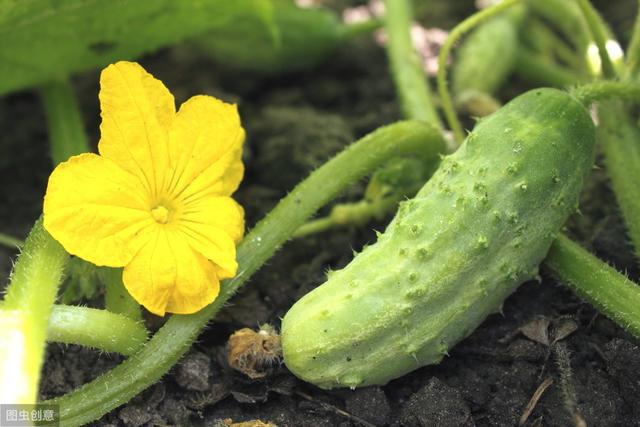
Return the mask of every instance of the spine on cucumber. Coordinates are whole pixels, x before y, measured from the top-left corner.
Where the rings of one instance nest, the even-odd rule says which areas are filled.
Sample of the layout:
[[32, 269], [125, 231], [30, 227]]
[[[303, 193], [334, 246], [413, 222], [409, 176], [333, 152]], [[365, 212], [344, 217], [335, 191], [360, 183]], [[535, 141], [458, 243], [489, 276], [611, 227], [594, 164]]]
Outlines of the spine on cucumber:
[[569, 94], [555, 89], [538, 89], [523, 94], [480, 122], [456, 153], [446, 158], [432, 178], [414, 198], [403, 203], [396, 216], [375, 244], [368, 247], [343, 269], [332, 273], [326, 282], [299, 300], [285, 316], [282, 326], [283, 351], [286, 365], [297, 376], [322, 388], [354, 387], [385, 383], [421, 366], [439, 362], [453, 345], [471, 333], [489, 314], [499, 311], [505, 298], [521, 283], [537, 276], [538, 267], [557, 232], [576, 207], [582, 182], [592, 165], [595, 140], [594, 125], [585, 107]]

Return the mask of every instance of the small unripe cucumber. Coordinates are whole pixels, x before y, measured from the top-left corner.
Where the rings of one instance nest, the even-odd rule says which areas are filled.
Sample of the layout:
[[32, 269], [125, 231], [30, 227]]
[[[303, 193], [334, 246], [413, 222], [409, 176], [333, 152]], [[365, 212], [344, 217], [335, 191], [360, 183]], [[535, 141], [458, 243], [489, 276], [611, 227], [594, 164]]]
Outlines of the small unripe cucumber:
[[276, 2], [273, 6], [273, 18], [279, 37], [275, 43], [268, 29], [256, 14], [236, 19], [222, 28], [211, 31], [197, 41], [199, 47], [226, 66], [266, 73], [291, 72], [310, 68], [317, 65], [330, 55], [344, 38], [346, 27], [334, 12], [324, 9], [303, 9], [296, 6], [291, 2]]
[[498, 16], [483, 24], [470, 34], [463, 42], [457, 53], [452, 69], [452, 88], [455, 94], [470, 90], [475, 90], [491, 94], [495, 92], [506, 79], [512, 70], [518, 46], [518, 32], [515, 18], [510, 16]]
[[593, 162], [595, 138], [594, 125], [585, 107], [568, 93], [553, 89], [538, 89], [523, 94], [480, 122], [456, 153], [444, 159], [436, 173], [414, 198], [403, 203], [396, 216], [375, 244], [366, 248], [344, 269], [332, 273], [326, 282], [299, 300], [286, 315], [282, 324], [282, 340], [285, 364], [295, 375], [322, 388], [353, 387], [385, 383], [421, 366], [439, 362], [453, 345], [468, 335], [490, 314], [499, 310], [505, 298], [520, 284], [536, 276], [538, 267], [557, 232], [577, 206], [580, 187]]
[[473, 31], [462, 43], [452, 67], [452, 88], [457, 105], [475, 115], [483, 116], [494, 111], [499, 105], [491, 97], [507, 79], [514, 68], [518, 47], [518, 27], [524, 13], [521, 7], [491, 19]]

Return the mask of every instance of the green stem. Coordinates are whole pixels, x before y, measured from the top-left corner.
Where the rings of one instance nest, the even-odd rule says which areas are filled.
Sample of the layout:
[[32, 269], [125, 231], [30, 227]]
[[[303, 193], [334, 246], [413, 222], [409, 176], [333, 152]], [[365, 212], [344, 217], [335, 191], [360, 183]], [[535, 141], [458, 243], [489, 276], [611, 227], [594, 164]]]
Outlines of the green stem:
[[418, 122], [401, 122], [396, 124], [381, 128], [352, 145], [333, 159], [315, 171], [286, 197], [247, 235], [238, 248], [239, 271], [235, 277], [224, 282], [219, 296], [213, 303], [197, 313], [190, 315], [174, 315], [167, 322], [140, 351], [118, 366], [92, 382], [71, 393], [51, 401], [60, 405], [61, 422], [66, 426], [80, 425], [96, 419], [122, 404], [155, 382], [173, 366], [189, 347], [202, 329], [246, 281], [315, 211], [338, 195], [350, 184], [387, 161], [392, 156], [420, 152], [421, 146], [433, 138], [440, 138], [440, 132], [432, 126]]
[[51, 311], [69, 254], [44, 230], [41, 220], [38, 220], [27, 238], [24, 248], [14, 267], [3, 305], [0, 317], [0, 401], [7, 403], [34, 403], [37, 396], [37, 390], [44, 353], [47, 327]]
[[598, 49], [601, 61], [603, 73], [606, 78], [611, 79], [616, 78], [616, 73], [613, 64], [606, 48], [607, 32], [603, 26], [600, 18], [595, 10], [589, 0], [577, 0], [591, 34]]
[[379, 200], [371, 201], [367, 200], [363, 200], [353, 203], [345, 204], [341, 204], [334, 206], [329, 216], [309, 221], [296, 230], [292, 237], [295, 238], [300, 238], [332, 229], [348, 226], [356, 226], [366, 224], [373, 218], [382, 219], [387, 212], [398, 206], [398, 203], [408, 196], [404, 194], [394, 194]]
[[79, 107], [72, 87], [68, 80], [50, 82], [41, 88], [40, 92], [47, 119], [51, 149], [51, 156], [54, 164], [66, 161], [69, 157], [90, 151], [89, 143], [85, 132]]
[[579, 246], [564, 235], [560, 235], [553, 243], [544, 263], [547, 269], [559, 280], [565, 283], [583, 299], [635, 336], [640, 338], [640, 286], [631, 281], [626, 277]]
[[341, 37], [346, 40], [354, 38], [363, 35], [367, 35], [380, 28], [383, 24], [381, 20], [373, 18], [375, 19], [369, 19], [365, 21], [355, 23], [342, 26]]
[[552, 24], [555, 30], [559, 30], [563, 37], [571, 42], [579, 56], [584, 57], [591, 39], [585, 20], [580, 8], [574, 0], [527, 0], [526, 3], [528, 9]]
[[600, 104], [598, 109], [600, 122], [597, 131], [598, 144], [601, 146], [604, 157], [604, 162], [610, 181], [636, 253], [636, 257], [640, 258], [640, 144], [640, 130], [632, 117], [623, 104], [616, 102], [609, 102], [605, 104]]
[[529, 49], [521, 47], [516, 54], [515, 66], [517, 74], [526, 80], [536, 85], [551, 86], [563, 88], [570, 86], [583, 79], [582, 77], [568, 68], [548, 62], [543, 59]]
[[438, 60], [438, 71], [437, 78], [438, 90], [441, 100], [443, 111], [457, 143], [461, 144], [464, 139], [464, 134], [462, 126], [457, 117], [448, 88], [446, 76], [446, 67], [450, 52], [454, 44], [465, 34], [484, 21], [509, 8], [520, 2], [520, 0], [505, 0], [501, 2], [476, 13], [463, 21], [452, 30], [441, 49]]
[[596, 101], [601, 101], [611, 99], [640, 103], [640, 84], [631, 82], [609, 81], [599, 81], [591, 83], [584, 84], [572, 90], [572, 94], [584, 104], [587, 106]]
[[25, 243], [21, 240], [12, 236], [2, 233], [0, 233], [0, 245], [3, 245], [13, 249], [17, 248], [21, 248], [24, 244]]
[[109, 312], [105, 310], [83, 307], [60, 305], [55, 305], [52, 310], [47, 332], [47, 340], [53, 342], [60, 342], [70, 344], [77, 344], [105, 351], [119, 353], [123, 355], [130, 355], [138, 351], [147, 340], [147, 331], [141, 322], [137, 322], [123, 315]]
[[442, 127], [442, 124], [434, 106], [430, 89], [417, 53], [414, 48], [410, 33], [412, 17], [411, 5], [409, 0], [388, 0], [384, 3], [386, 8], [385, 27], [388, 39], [386, 50], [389, 60], [394, 81], [404, 116], [410, 119], [426, 121]]
[[638, 65], [640, 61], [640, 1], [638, 1], [638, 4], [633, 32], [629, 45], [627, 49], [627, 57], [625, 69], [625, 75], [627, 78], [631, 78], [637, 73], [638, 69]]
[[292, 238], [294, 239], [303, 238], [315, 234], [321, 233], [329, 230], [338, 227], [338, 226], [330, 214], [329, 216], [315, 219], [311, 220], [306, 223], [302, 225], [293, 233]]
[[[548, 25], [540, 20], [535, 18], [530, 18], [531, 22], [530, 26], [525, 29], [522, 35], [525, 39], [533, 44], [535, 49], [535, 43], [541, 43], [544, 47], [544, 53], [548, 52], [563, 62], [573, 70], [583, 70], [585, 66], [585, 60], [584, 55], [580, 55], [576, 53], [575, 48], [569, 46], [565, 40], [550, 29]], [[541, 51], [537, 51], [533, 54], [540, 52]]]
[[122, 279], [122, 268], [108, 268], [104, 267], [99, 270], [98, 276], [100, 280], [105, 286], [105, 308], [109, 311], [113, 313], [121, 314], [136, 321], [142, 321], [142, 315], [140, 305], [131, 296], [124, 286]]

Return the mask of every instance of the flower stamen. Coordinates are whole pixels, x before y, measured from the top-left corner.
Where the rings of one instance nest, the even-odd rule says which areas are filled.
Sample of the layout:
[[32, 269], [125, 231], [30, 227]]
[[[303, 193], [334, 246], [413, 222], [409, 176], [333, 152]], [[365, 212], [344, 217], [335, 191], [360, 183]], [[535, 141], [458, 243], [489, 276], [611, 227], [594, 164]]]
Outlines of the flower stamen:
[[159, 205], [157, 206], [151, 210], [151, 214], [154, 219], [157, 223], [164, 224], [168, 223], [170, 212], [165, 206]]

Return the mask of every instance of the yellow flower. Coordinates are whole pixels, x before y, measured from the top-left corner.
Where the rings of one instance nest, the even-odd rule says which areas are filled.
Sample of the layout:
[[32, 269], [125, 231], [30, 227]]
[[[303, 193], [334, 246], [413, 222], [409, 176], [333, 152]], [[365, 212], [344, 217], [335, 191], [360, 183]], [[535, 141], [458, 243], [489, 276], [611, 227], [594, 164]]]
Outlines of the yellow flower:
[[244, 227], [243, 210], [230, 196], [238, 187], [244, 172], [241, 155], [244, 132], [235, 106], [208, 96], [196, 96], [183, 103], [176, 114], [174, 98], [164, 85], [136, 63], [118, 62], [103, 70], [100, 81], [101, 133], [98, 155], [88, 153], [73, 157], [58, 166], [50, 177], [44, 203], [44, 227], [70, 253], [100, 266], [124, 267], [123, 281], [130, 294], [154, 314], [196, 312], [213, 301], [219, 293], [220, 280], [235, 276], [237, 269], [235, 244], [242, 238]]

